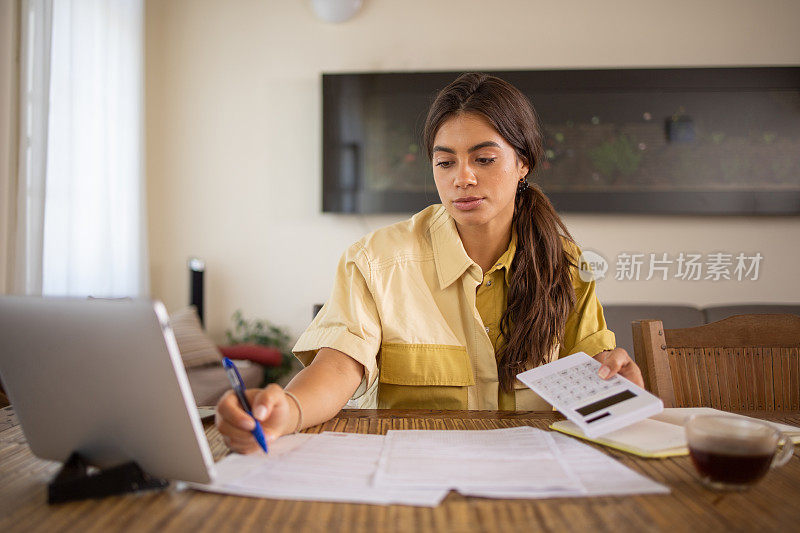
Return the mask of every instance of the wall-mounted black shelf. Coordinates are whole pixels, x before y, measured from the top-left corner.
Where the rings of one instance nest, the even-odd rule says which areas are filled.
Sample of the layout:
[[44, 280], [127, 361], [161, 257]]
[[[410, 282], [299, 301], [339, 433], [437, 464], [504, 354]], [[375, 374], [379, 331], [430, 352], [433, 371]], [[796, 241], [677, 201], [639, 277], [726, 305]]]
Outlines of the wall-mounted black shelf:
[[[544, 129], [547, 158], [534, 177], [560, 211], [605, 213], [741, 214], [800, 215], [800, 67], [749, 67], [745, 68], [709, 68], [492, 71], [517, 86], [532, 100]], [[438, 201], [430, 167], [420, 143], [425, 114], [437, 91], [457, 77], [458, 72], [323, 74], [323, 212], [348, 213], [414, 212]]]

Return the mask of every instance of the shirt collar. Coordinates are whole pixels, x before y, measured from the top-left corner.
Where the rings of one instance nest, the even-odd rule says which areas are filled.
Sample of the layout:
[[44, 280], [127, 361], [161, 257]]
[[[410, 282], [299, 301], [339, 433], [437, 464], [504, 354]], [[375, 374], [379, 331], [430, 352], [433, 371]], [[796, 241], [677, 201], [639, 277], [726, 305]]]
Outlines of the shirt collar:
[[463, 273], [473, 265], [477, 266], [469, 257], [464, 248], [456, 227], [455, 222], [443, 206], [439, 206], [438, 213], [434, 216], [430, 226], [430, 233], [436, 267], [439, 281], [440, 289], [444, 289], [461, 277]]
[[511, 270], [510, 268], [516, 252], [517, 236], [515, 229], [512, 226], [512, 233], [508, 248], [501, 256], [486, 275], [487, 275], [497, 270], [505, 269], [504, 276], [507, 287], [510, 283], [511, 275]]
[[[454, 220], [443, 206], [439, 206], [439, 210], [434, 216], [430, 225], [430, 233], [436, 267], [439, 281], [440, 289], [446, 288], [463, 275], [465, 271], [473, 265], [476, 267], [474, 277], [480, 282], [480, 269], [466, 253], [456, 227]], [[510, 282], [510, 266], [516, 252], [517, 233], [512, 228], [512, 236], [507, 249], [487, 274], [504, 267], [506, 284]]]

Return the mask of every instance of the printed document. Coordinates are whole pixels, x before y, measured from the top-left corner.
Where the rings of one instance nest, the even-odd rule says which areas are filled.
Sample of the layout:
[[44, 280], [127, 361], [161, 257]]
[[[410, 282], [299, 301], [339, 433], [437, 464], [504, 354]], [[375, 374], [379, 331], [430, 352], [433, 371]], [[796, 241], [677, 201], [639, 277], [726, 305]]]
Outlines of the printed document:
[[458, 490], [465, 495], [493, 498], [539, 498], [562, 497], [599, 496], [640, 494], [669, 494], [669, 488], [635, 472], [602, 452], [565, 435], [553, 434], [552, 436], [562, 454], [562, 458], [569, 463], [578, 477], [583, 489], [582, 491], [547, 491], [492, 489]]
[[383, 505], [396, 504], [432, 507], [438, 505], [452, 488], [465, 495], [495, 498], [535, 498], [668, 493], [668, 488], [634, 472], [600, 451], [567, 436], [525, 426], [493, 430], [465, 431], [431, 431], [427, 430], [389, 431], [386, 436], [348, 433], [297, 434], [282, 437], [270, 445], [270, 454], [257, 453], [250, 455], [231, 454], [217, 463], [217, 478], [209, 485], [189, 483], [190, 487], [201, 490], [255, 497], [296, 500], [365, 503]]
[[[232, 464], [225, 464], [227, 457], [217, 465], [219, 473], [231, 468], [237, 469], [236, 473], [214, 483], [215, 487], [221, 491], [253, 496], [298, 500], [368, 503], [377, 504], [400, 504], [434, 507], [447, 495], [448, 489], [417, 490], [391, 487], [376, 487], [371, 483], [383, 446], [384, 436], [348, 433], [326, 432], [318, 435], [312, 435], [286, 453], [275, 454], [273, 444], [269, 455], [259, 454], [254, 462], [235, 455]], [[246, 463], [252, 468], [243, 472], [242, 463]], [[279, 444], [286, 437], [274, 441]]]
[[550, 433], [526, 426], [511, 428], [479, 431], [395, 430], [388, 431], [375, 478], [375, 486], [455, 489], [485, 487], [511, 487], [559, 490], [581, 490], [581, 485], [567, 463], [562, 459]]

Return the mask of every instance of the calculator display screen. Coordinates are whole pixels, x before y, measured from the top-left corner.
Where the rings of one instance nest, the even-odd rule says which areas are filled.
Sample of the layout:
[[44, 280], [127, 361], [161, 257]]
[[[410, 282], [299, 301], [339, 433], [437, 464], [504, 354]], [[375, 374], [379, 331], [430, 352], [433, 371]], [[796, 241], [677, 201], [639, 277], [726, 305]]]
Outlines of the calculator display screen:
[[625, 390], [621, 392], [587, 405], [576, 410], [576, 412], [585, 417], [604, 408], [617, 404], [628, 399], [636, 397], [636, 395], [629, 390]]

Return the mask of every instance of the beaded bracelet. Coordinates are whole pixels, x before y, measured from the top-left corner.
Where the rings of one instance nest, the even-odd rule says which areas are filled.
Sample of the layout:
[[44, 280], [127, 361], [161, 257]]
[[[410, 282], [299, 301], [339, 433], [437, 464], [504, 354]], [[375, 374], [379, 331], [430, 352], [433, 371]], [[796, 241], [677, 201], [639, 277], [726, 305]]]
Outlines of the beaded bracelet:
[[293, 399], [297, 406], [298, 410], [298, 421], [293, 433], [297, 434], [302, 427], [303, 417], [303, 413], [301, 405], [297, 397], [292, 393], [288, 391], [284, 390], [284, 393], [292, 399]]

